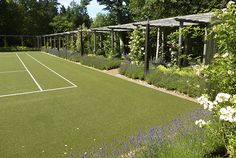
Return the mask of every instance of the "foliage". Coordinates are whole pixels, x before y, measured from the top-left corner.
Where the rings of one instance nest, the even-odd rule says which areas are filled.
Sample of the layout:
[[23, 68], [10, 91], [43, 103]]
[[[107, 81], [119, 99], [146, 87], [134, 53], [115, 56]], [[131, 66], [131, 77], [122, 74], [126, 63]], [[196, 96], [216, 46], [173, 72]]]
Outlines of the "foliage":
[[132, 64], [142, 64], [144, 60], [145, 48], [144, 49], [145, 43], [145, 34], [140, 28], [136, 28], [131, 34], [130, 40], [132, 41], [129, 42], [130, 46], [129, 44], [130, 49], [130, 53], [128, 55], [129, 59], [130, 59]]
[[[93, 50], [91, 42], [92, 34], [88, 32], [84, 31], [82, 33], [83, 46], [84, 54], [89, 54], [93, 53]], [[81, 41], [80, 36], [81, 38], [81, 33], [82, 32], [78, 31], [75, 44], [75, 48], [81, 53]], [[84, 25], [82, 25], [82, 29], [85, 30], [89, 29]]]
[[70, 55], [68, 58], [70, 60], [76, 62], [80, 62], [82, 57], [79, 53], [76, 52], [71, 54]]
[[89, 66], [103, 70], [108, 70], [112, 69], [117, 68], [120, 66], [121, 62], [119, 59], [108, 59], [102, 56], [84, 56], [80, 58], [80, 62], [81, 64]]
[[[199, 103], [204, 106], [204, 109], [209, 111], [212, 112], [212, 119], [211, 119], [207, 121], [201, 119], [194, 122], [197, 125], [201, 128], [207, 128], [207, 134], [214, 139], [218, 139], [224, 146], [227, 150], [227, 154], [231, 157], [236, 157], [236, 104], [236, 95], [231, 95], [227, 93], [218, 93], [214, 101], [210, 101], [208, 97], [204, 95], [197, 99]], [[216, 144], [209, 144], [207, 145], [212, 145], [216, 146]]]
[[[176, 65], [177, 63], [177, 59], [179, 48], [181, 51], [179, 55], [179, 60], [183, 59], [189, 62], [197, 63], [199, 58], [199, 51], [198, 53], [199, 46], [197, 45], [193, 45], [193, 47], [197, 47], [194, 49], [197, 51], [192, 52], [192, 50], [188, 50], [191, 52], [185, 52], [188, 54], [185, 54], [183, 53], [184, 49], [184, 45], [181, 49], [178, 42], [179, 38], [179, 34], [181, 30], [181, 32], [183, 39], [185, 39], [198, 40], [197, 44], [198, 43], [202, 41], [204, 33], [204, 29], [199, 26], [189, 26], [185, 27], [180, 30], [178, 30], [168, 35], [168, 40], [167, 42], [170, 47], [171, 55], [171, 63], [172, 65]], [[201, 41], [199, 41], [199, 38], [200, 38]]]
[[22, 51], [35, 51], [40, 49], [36, 48], [32, 48], [24, 46], [16, 46], [14, 47], [2, 47], [0, 48], [0, 52], [7, 52]]
[[205, 83], [206, 85], [204, 78], [200, 77], [195, 74], [194, 73], [193, 69], [184, 69], [180, 70], [176, 68], [166, 68], [163, 66], [158, 66], [157, 69], [152, 71], [147, 75], [146, 80], [149, 84], [156, 85], [154, 86], [165, 88], [169, 90], [174, 90], [178, 92], [187, 94], [190, 96], [194, 97], [199, 96], [204, 92], [205, 92]]
[[224, 92], [232, 94], [235, 94], [236, 92], [236, 59], [235, 55], [227, 53], [221, 55], [217, 54], [215, 55], [214, 59], [210, 65], [206, 67], [202, 74], [204, 74], [206, 79], [210, 82], [210, 86], [208, 91], [208, 95], [214, 98], [217, 93], [220, 92]]
[[143, 80], [144, 78], [144, 67], [139, 65], [139, 66], [135, 64], [124, 63], [120, 66], [119, 73], [121, 74], [134, 79], [139, 79]]
[[193, 120], [201, 117], [208, 118], [209, 113], [199, 109], [192, 112], [184, 114], [179, 116], [166, 125], [161, 125], [145, 130], [141, 129], [134, 135], [125, 139], [126, 140], [120, 139], [116, 140], [116, 143], [109, 146], [104, 144], [100, 148], [101, 152], [96, 152], [96, 147], [82, 155], [79, 157], [105, 157], [128, 158], [154, 158], [158, 157], [163, 158], [169, 157], [182, 158], [196, 158], [205, 157], [205, 152], [209, 149], [204, 146], [201, 142], [207, 139], [203, 134], [203, 130], [198, 128], [194, 125]]
[[23, 0], [1, 0], [0, 3], [0, 26], [1, 34], [20, 34], [37, 35], [49, 33], [52, 31], [50, 27], [49, 28], [49, 24], [53, 18], [53, 17], [57, 15], [57, 7], [58, 3], [57, 0], [38, 1], [34, 0], [27, 1]]
[[81, 1], [81, 5], [75, 3], [77, 2], [73, 1], [71, 2], [69, 7], [66, 9], [64, 8], [59, 15], [55, 16], [52, 21], [49, 25], [53, 28], [54, 32], [63, 32], [67, 31], [76, 30], [78, 27], [83, 25], [83, 23], [86, 27], [90, 27], [91, 23], [89, 16], [87, 12], [87, 6], [91, 0], [87, 0], [85, 1]]
[[235, 24], [236, 18], [236, 6], [235, 2], [231, 1], [227, 4], [227, 8], [220, 10], [216, 10], [215, 15], [217, 19], [215, 22], [215, 26], [214, 24], [212, 34], [216, 35], [215, 36], [215, 38], [219, 47], [220, 54], [221, 53], [232, 53], [236, 54], [236, 47], [235, 43], [236, 39], [236, 22]]
[[198, 13], [203, 12], [208, 12], [216, 8], [220, 8], [226, 4], [227, 2], [223, 0], [210, 0], [212, 1], [204, 0], [193, 0], [195, 1], [189, 0], [130, 0], [130, 8], [132, 15], [135, 20], [146, 20], [148, 16], [151, 19], [158, 19], [162, 18], [171, 17], [182, 15], [186, 15]]
[[99, 13], [96, 15], [96, 17], [93, 22], [91, 26], [93, 28], [107, 26], [114, 24], [114, 21], [113, 23], [110, 15], [111, 14], [107, 14]]
[[110, 15], [109, 16], [111, 17], [111, 21], [115, 22], [113, 23], [116, 24], [122, 24], [127, 23], [132, 21], [130, 20], [132, 20], [130, 11], [129, 6], [130, 0], [125, 0], [113, 1], [101, 0], [97, 0], [100, 5], [104, 5], [107, 7], [104, 9], [108, 10]]
[[62, 32], [71, 31], [73, 27], [73, 23], [69, 21], [65, 15], [58, 15], [54, 17], [52, 21], [52, 22], [49, 23], [49, 25], [53, 28], [54, 32]]

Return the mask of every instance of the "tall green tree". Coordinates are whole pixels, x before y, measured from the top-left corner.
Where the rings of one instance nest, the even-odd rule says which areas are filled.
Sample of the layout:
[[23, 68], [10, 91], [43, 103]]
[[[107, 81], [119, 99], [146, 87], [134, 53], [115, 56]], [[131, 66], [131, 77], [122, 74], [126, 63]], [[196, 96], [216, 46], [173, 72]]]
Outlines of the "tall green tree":
[[226, 4], [228, 0], [193, 0], [143, 0], [130, 0], [130, 8], [133, 16], [135, 20], [144, 20], [148, 17], [151, 19], [156, 19], [169, 17], [181, 15], [193, 14], [197, 13], [208, 12], [216, 8], [221, 8], [226, 5]]
[[88, 6], [91, 0], [81, 0], [80, 4], [78, 4], [74, 1], [71, 2], [67, 9], [63, 6], [60, 8], [60, 14], [54, 17], [52, 21], [50, 22], [50, 26], [53, 28], [54, 32], [61, 32], [75, 30], [84, 24], [87, 28], [89, 28], [91, 24], [91, 20], [88, 14], [87, 9], [87, 4]]
[[96, 0], [98, 1], [100, 5], [104, 5], [106, 6], [105, 10], [109, 11], [109, 13], [111, 17], [115, 24], [122, 24], [127, 23], [132, 21], [131, 13], [130, 10], [129, 6], [130, 4], [130, 0]]

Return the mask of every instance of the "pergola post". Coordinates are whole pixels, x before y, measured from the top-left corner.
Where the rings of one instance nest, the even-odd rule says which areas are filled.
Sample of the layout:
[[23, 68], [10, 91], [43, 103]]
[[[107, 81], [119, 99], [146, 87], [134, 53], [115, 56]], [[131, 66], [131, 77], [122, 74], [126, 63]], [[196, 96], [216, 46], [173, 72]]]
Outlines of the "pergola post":
[[24, 43], [23, 36], [21, 36], [21, 46], [24, 46]]
[[181, 64], [179, 56], [181, 55], [182, 49], [183, 40], [182, 31], [183, 26], [184, 22], [182, 21], [180, 21], [179, 30], [179, 39], [178, 44], [179, 46], [177, 56], [177, 65], [180, 66], [181, 66]]
[[95, 55], [97, 50], [96, 49], [96, 31], [94, 31], [94, 51]]
[[56, 36], [54, 36], [54, 48], [56, 48]]
[[7, 47], [7, 38], [8, 37], [4, 36], [4, 47]]
[[157, 63], [158, 58], [159, 58], [160, 44], [160, 27], [158, 27], [157, 30], [157, 37], [156, 50], [156, 55], [155, 60]]
[[82, 28], [81, 26], [80, 35], [80, 47], [81, 55], [82, 57], [84, 53], [84, 49], [83, 46], [84, 48], [83, 43], [83, 35]]
[[120, 36], [119, 40], [120, 46], [120, 51], [122, 55], [125, 55], [125, 50], [123, 41]]
[[150, 26], [149, 21], [148, 19], [146, 26], [146, 35], [145, 50], [145, 56], [144, 71], [144, 75], [146, 76], [148, 74], [149, 70], [149, 57], [150, 49], [149, 44], [150, 30]]
[[57, 46], [58, 52], [60, 50], [61, 46], [61, 38], [58, 34], [57, 38], [58, 40], [58, 48]]
[[43, 39], [44, 44], [43, 42], [44, 48], [46, 45], [46, 37], [43, 37], [44, 41]]
[[115, 51], [114, 48], [114, 31], [115, 30], [111, 29], [111, 47], [113, 55]]
[[100, 42], [100, 49], [102, 50], [103, 45], [102, 40], [102, 33], [99, 34]]
[[37, 40], [37, 48], [40, 48], [40, 45], [39, 36], [36, 36]]
[[66, 58], [67, 60], [68, 50], [68, 36], [70, 35], [65, 35], [65, 46], [66, 54]]
[[49, 41], [49, 47], [52, 48], [52, 36], [50, 36]]
[[207, 46], [207, 38], [208, 34], [207, 27], [205, 27], [204, 33], [205, 31], [204, 36], [204, 42], [203, 55], [203, 64], [206, 64], [206, 60]]
[[161, 56], [163, 59], [164, 55], [165, 41], [165, 34], [164, 29], [162, 29], [161, 34]]

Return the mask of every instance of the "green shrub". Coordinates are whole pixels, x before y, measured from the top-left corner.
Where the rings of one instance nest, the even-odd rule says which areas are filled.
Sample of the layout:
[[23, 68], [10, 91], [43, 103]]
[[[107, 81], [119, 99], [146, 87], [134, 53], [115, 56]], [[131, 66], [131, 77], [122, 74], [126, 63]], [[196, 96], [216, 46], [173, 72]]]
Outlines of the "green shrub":
[[41, 50], [38, 48], [32, 48], [24, 46], [16, 46], [12, 47], [0, 47], [0, 52], [6, 52], [21, 51], [32, 51]]
[[125, 63], [121, 65], [119, 71], [119, 73], [128, 77], [135, 79], [139, 79], [143, 80], [144, 78], [144, 68], [143, 66], [139, 66], [134, 64]]
[[76, 62], [80, 62], [80, 61], [82, 57], [79, 53], [73, 53], [67, 58], [70, 60]]
[[179, 70], [172, 68], [168, 69], [162, 66], [160, 66], [155, 70], [151, 71], [146, 77], [146, 81], [150, 84], [155, 85], [155, 86], [165, 88], [169, 90], [175, 90], [179, 92], [187, 94], [192, 97], [200, 96], [205, 90], [206, 83], [205, 82], [204, 78], [201, 77], [196, 75], [192, 72], [188, 70]]
[[121, 60], [117, 59], [108, 59], [102, 56], [84, 56], [79, 59], [81, 64], [89, 66], [103, 70], [108, 70], [112, 69], [117, 68], [120, 66], [121, 62]]

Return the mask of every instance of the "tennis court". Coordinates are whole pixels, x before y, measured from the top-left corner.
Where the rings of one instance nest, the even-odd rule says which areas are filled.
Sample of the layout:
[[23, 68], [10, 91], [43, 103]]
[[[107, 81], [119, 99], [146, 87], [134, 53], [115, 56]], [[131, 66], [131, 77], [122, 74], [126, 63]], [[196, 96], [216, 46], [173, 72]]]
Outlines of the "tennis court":
[[147, 129], [162, 124], [166, 124], [180, 115], [200, 107], [195, 103], [170, 95], [139, 85], [87, 68], [75, 63], [41, 52], [13, 52], [13, 53], [0, 53], [0, 157], [7, 158], [17, 157], [18, 158], [53, 158], [68, 157], [68, 153], [72, 153], [79, 157], [83, 151], [87, 151], [87, 148], [94, 145], [99, 148], [102, 143], [112, 144], [114, 139], [121, 139], [125, 136], [131, 136], [141, 129]]
[[0, 54], [0, 88], [1, 86], [0, 93], [0, 97], [4, 97], [34, 93], [61, 90], [70, 88], [74, 88], [78, 87], [75, 84], [46, 65], [33, 56], [32, 57], [33, 53], [9, 53], [5, 54]]

